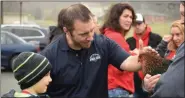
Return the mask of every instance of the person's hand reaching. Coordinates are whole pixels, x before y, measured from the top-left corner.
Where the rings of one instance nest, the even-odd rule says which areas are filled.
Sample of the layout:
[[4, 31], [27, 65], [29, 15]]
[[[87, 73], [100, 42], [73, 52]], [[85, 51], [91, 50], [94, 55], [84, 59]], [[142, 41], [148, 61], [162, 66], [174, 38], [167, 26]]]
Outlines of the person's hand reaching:
[[164, 35], [163, 39], [161, 39], [168, 43], [172, 40], [172, 35]]
[[144, 78], [143, 84], [143, 88], [148, 92], [152, 92], [154, 88], [156, 85], [156, 84], [159, 80], [161, 75], [159, 74], [152, 76], [148, 74], [146, 74], [146, 76]]

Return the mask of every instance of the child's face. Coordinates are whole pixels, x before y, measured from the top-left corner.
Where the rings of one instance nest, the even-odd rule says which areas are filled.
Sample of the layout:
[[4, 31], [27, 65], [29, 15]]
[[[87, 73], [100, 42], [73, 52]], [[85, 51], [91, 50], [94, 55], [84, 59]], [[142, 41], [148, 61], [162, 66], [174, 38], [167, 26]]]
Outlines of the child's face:
[[37, 94], [45, 93], [47, 89], [47, 87], [52, 80], [50, 76], [50, 72], [48, 72], [41, 80], [34, 85], [34, 89]]

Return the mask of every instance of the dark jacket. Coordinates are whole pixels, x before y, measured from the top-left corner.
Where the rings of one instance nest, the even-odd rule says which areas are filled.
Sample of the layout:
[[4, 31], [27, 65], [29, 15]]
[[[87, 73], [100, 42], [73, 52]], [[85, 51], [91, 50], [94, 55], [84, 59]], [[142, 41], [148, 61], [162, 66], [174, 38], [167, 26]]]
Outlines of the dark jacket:
[[49, 26], [49, 43], [50, 43], [54, 40], [58, 38], [58, 36], [62, 34], [63, 33], [61, 29], [59, 27], [55, 26]]
[[172, 63], [170, 65], [167, 71], [163, 74], [161, 76], [159, 80], [154, 89], [154, 94], [151, 96], [156, 98], [163, 97], [172, 97], [177, 98], [181, 97], [183, 98], [185, 97], [184, 94], [184, 62], [185, 58], [184, 49], [184, 43], [182, 43], [180, 47], [177, 50], [175, 58], [174, 58]]
[[160, 55], [160, 56], [164, 58], [166, 53], [167, 53], [167, 48], [168, 42], [165, 42], [163, 39], [158, 45], [156, 49], [156, 50]]
[[[153, 48], [156, 48], [159, 43], [161, 42], [162, 38], [160, 35], [150, 32], [148, 46], [150, 46]], [[134, 50], [136, 47], [136, 41], [134, 37], [128, 37], [130, 38], [126, 38], [128, 39], [126, 40], [129, 45], [130, 49], [130, 50]]]
[[[156, 50], [160, 55], [161, 57], [171, 60], [173, 60], [174, 56], [172, 52], [174, 51], [172, 51], [168, 50], [167, 45], [168, 47], [168, 42], [165, 42], [163, 39], [158, 45], [156, 49]], [[172, 56], [171, 54], [172, 53]]]
[[44, 94], [35, 96], [35, 95], [26, 94], [24, 93], [16, 92], [16, 91], [12, 89], [13, 90], [11, 90], [7, 93], [2, 96], [1, 98], [50, 98], [48, 95]]

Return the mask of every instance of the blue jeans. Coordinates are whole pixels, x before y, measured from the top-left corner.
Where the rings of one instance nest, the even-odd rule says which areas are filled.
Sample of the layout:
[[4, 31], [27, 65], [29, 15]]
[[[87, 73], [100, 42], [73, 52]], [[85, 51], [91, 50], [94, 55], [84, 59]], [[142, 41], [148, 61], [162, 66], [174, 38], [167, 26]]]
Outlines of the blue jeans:
[[112, 97], [129, 97], [129, 92], [121, 88], [113, 88], [115, 89], [108, 90], [108, 92], [109, 98]]

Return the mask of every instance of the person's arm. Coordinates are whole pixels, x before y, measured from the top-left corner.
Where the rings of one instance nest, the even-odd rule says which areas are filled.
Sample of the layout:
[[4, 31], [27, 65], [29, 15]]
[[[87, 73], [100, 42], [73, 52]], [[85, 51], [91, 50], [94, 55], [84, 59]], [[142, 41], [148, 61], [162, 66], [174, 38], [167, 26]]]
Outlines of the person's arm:
[[155, 98], [164, 97], [178, 97], [176, 96], [184, 98], [184, 60], [185, 56], [184, 51], [184, 42], [177, 50], [175, 58], [174, 58], [172, 63], [168, 66], [170, 66], [166, 72], [162, 74], [162, 77], [161, 75], [160, 80], [156, 85], [154, 89], [154, 92], [152, 96], [150, 96]]
[[139, 48], [137, 53], [136, 51], [136, 55], [132, 56], [130, 56], [124, 61], [123, 62], [121, 65], [122, 70], [123, 69], [126, 69], [128, 71], [139, 71], [142, 67], [140, 62], [139, 61], [139, 56], [148, 52], [153, 53], [156, 55], [159, 55], [156, 51], [149, 46], [147, 47], [143, 47], [144, 45], [143, 46], [143, 42], [140, 38], [139, 43]]
[[[134, 55], [136, 56], [129, 56], [126, 60], [125, 58], [124, 63], [121, 64], [120, 69], [128, 71], [137, 71], [141, 69], [141, 66], [138, 61], [138, 55]], [[118, 44], [124, 51], [125, 52], [129, 53], [128, 52], [130, 51], [125, 51], [127, 47], [124, 46], [127, 44], [127, 43], [123, 36], [121, 34], [117, 33], [108, 33], [110, 34], [106, 34], [106, 36]], [[126, 53], [123, 53], [123, 56], [125, 54], [126, 56]], [[112, 49], [115, 50], [116, 53], [116, 49]], [[119, 53], [119, 50], [118, 51]], [[123, 65], [125, 66], [122, 66]]]
[[136, 56], [130, 56], [124, 61], [123, 62], [121, 65], [121, 69], [129, 71], [136, 72], [140, 70], [141, 69], [141, 65], [138, 61], [138, 55], [134, 55]]
[[140, 86], [142, 86], [142, 90], [145, 92], [149, 93], [149, 92], [144, 86], [144, 81], [142, 81], [142, 85]]
[[156, 35], [158, 36], [157, 40], [158, 38], [157, 44], [158, 44], [162, 41], [162, 37], [160, 35]]
[[[141, 65], [138, 61], [138, 58], [139, 54], [135, 55], [136, 56], [131, 56], [116, 43], [113, 40], [107, 39], [107, 43], [108, 55], [108, 59], [109, 63], [120, 69], [128, 71], [133, 71], [131, 72], [138, 71], [141, 69]], [[147, 50], [151, 50], [153, 51], [155, 50], [147, 47], [143, 48], [143, 42], [140, 49], [141, 50], [143, 50], [138, 53], [143, 53], [147, 51]]]
[[114, 41], [112, 39], [106, 38], [105, 44], [106, 44], [105, 50], [107, 50], [107, 53], [106, 53], [108, 57], [108, 64], [111, 64], [115, 67], [120, 70], [125, 70], [127, 69], [122, 69], [120, 66], [123, 61], [127, 59], [130, 55], [131, 54], [128, 54], [125, 50], [120, 47], [120, 45], [119, 45]]
[[156, 49], [156, 51], [161, 55], [159, 56], [164, 57], [167, 50], [167, 47], [168, 43], [172, 38], [172, 36], [170, 35], [165, 35], [161, 41], [158, 45]]
[[126, 39], [126, 41], [129, 45], [130, 50], [132, 50], [133, 51], [136, 47], [136, 40], [132, 37], [130, 37]]
[[163, 40], [162, 40], [158, 45], [156, 49], [156, 51], [161, 55], [159, 56], [164, 57], [165, 54], [167, 50], [167, 45], [168, 43]]

